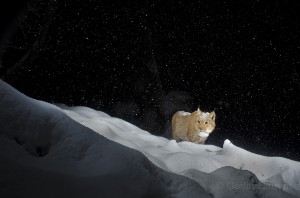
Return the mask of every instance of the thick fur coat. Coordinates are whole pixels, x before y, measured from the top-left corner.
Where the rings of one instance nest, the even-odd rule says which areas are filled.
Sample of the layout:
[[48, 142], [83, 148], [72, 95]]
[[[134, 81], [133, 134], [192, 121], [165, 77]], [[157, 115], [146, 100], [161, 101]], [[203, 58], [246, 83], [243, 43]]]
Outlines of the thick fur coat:
[[212, 112], [203, 112], [198, 108], [199, 109], [192, 113], [185, 112], [183, 111], [179, 111], [174, 114], [172, 118], [172, 136], [176, 141], [183, 140], [193, 142], [199, 144], [204, 144], [209, 135], [215, 128], [215, 121], [216, 115], [214, 111]]

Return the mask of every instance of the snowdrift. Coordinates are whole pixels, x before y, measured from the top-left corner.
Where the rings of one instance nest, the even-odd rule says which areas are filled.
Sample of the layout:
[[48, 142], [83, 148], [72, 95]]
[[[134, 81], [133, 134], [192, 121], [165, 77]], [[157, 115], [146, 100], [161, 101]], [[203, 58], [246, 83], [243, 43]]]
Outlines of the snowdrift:
[[54, 105], [27, 97], [4, 82], [0, 80], [0, 169], [1, 173], [0, 182], [0, 197], [7, 197], [149, 197], [282, 197], [300, 197], [300, 190], [300, 163], [283, 158], [260, 156], [234, 146], [229, 140], [225, 140], [223, 148], [210, 145], [198, 145], [187, 142], [177, 142], [154, 136], [125, 121], [86, 107], [68, 107], [64, 105]]
[[[180, 142], [178, 143], [174, 140], [169, 140], [162, 137], [153, 136], [148, 132], [120, 119], [111, 117], [101, 112], [85, 107], [68, 107], [64, 105], [59, 105], [71, 118], [111, 140], [141, 152], [157, 166], [167, 171], [186, 176], [198, 182], [203, 187], [215, 196], [220, 188], [224, 187], [222, 191], [234, 188], [229, 197], [236, 196], [244, 196], [245, 190], [254, 191], [258, 189], [262, 191], [269, 189], [273, 190], [277, 188], [294, 195], [300, 196], [300, 162], [293, 161], [285, 158], [277, 157], [267, 157], [249, 152], [232, 144], [229, 140], [225, 141], [222, 148], [211, 145], [200, 145], [189, 142]], [[259, 181], [267, 185], [264, 186], [256, 185]], [[194, 178], [194, 175], [202, 175], [202, 177]], [[214, 177], [209, 184], [206, 181]], [[238, 169], [236, 173], [231, 167]], [[203, 173], [212, 173], [205, 176]], [[253, 172], [250, 175], [248, 171]], [[249, 181], [244, 179], [248, 177]], [[216, 188], [212, 191], [209, 189]]]

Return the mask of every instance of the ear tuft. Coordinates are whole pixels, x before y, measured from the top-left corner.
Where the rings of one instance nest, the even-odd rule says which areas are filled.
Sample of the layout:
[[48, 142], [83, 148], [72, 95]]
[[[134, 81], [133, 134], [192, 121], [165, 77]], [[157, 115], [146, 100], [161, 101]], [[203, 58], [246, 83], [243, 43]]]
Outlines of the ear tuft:
[[199, 107], [197, 110], [197, 113], [198, 115], [202, 113]]
[[210, 112], [211, 119], [215, 120], [216, 115], [214, 111]]

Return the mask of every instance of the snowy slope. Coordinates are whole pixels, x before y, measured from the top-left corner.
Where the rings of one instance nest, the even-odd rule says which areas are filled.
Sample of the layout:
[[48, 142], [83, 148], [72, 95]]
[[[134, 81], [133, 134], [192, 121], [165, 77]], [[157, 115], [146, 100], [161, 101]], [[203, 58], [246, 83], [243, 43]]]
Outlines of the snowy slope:
[[279, 157], [267, 157], [255, 154], [247, 151], [234, 145], [228, 140], [224, 141], [223, 149], [212, 145], [199, 145], [188, 142], [184, 142], [176, 143], [174, 139], [170, 141], [162, 137], [154, 136], [147, 132], [142, 130], [131, 124], [120, 119], [111, 117], [102, 113], [86, 107], [71, 107], [61, 106], [69, 116], [78, 122], [90, 128], [109, 139], [129, 147], [140, 151], [156, 165], [168, 171], [183, 175], [186, 175], [187, 171], [191, 169], [207, 173], [214, 171], [219, 168], [227, 166], [233, 167], [237, 169], [248, 170], [255, 174], [260, 181], [269, 185], [268, 188], [272, 188], [277, 187], [285, 191], [295, 195], [300, 195], [300, 162], [298, 162]]
[[[29, 98], [18, 92], [4, 82], [0, 81], [0, 169], [1, 173], [0, 182], [0, 197], [41, 197], [93, 197], [97, 196], [106, 197], [232, 197], [299, 197], [299, 179], [300, 163], [282, 158], [271, 158], [254, 154], [233, 145], [227, 140], [222, 148], [210, 145], [198, 145], [187, 142], [177, 142], [154, 136], [125, 121], [111, 117], [104, 113], [85, 107], [69, 107], [62, 105], [56, 106]], [[147, 160], [147, 158], [154, 163], [157, 167]], [[180, 176], [171, 173], [176, 173], [187, 177]], [[146, 157], [137, 151], [142, 152]]]
[[111, 141], [83, 126], [68, 117], [60, 108], [44, 102], [31, 99], [18, 92], [0, 80], [0, 197], [28, 197], [32, 198], [39, 197], [81, 197], [85, 198], [94, 197], [209, 197], [202, 187], [192, 180], [185, 177], [169, 173], [155, 166], [141, 153]]

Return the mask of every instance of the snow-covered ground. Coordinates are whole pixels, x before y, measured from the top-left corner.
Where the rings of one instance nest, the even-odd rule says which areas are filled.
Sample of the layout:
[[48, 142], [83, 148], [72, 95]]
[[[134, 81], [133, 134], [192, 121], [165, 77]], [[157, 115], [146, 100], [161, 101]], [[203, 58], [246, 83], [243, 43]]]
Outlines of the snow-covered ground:
[[211, 145], [198, 145], [187, 142], [180, 143], [160, 137], [154, 136], [123, 120], [111, 117], [105, 113], [85, 107], [68, 107], [64, 105], [54, 105], [27, 97], [2, 81], [0, 83], [0, 197], [162, 197], [300, 197], [300, 162], [278, 157], [267, 157], [255, 154], [235, 146], [227, 139], [222, 148]]
[[[222, 186], [240, 186], [242, 194], [244, 191], [243, 187], [256, 188], [250, 181], [243, 181], [235, 183], [230, 180], [231, 176], [228, 172], [232, 172], [231, 167], [241, 170], [248, 170], [255, 174], [259, 181], [267, 184], [267, 188], [272, 188], [277, 187], [285, 191], [295, 195], [300, 195], [300, 162], [298, 162], [279, 157], [267, 157], [249, 152], [232, 144], [229, 140], [226, 140], [222, 148], [211, 145], [200, 145], [185, 141], [178, 143], [174, 140], [169, 140], [165, 138], [151, 135], [149, 132], [142, 130], [131, 124], [120, 119], [111, 117], [101, 112], [85, 107], [68, 107], [64, 105], [59, 105], [71, 118], [111, 140], [126, 146], [140, 151], [157, 166], [167, 171], [182, 175], [187, 176], [197, 181], [206, 189], [211, 189], [211, 182], [209, 185], [205, 182], [200, 182], [202, 178], [194, 178], [190, 173], [200, 172], [209, 173], [215, 171], [222, 176], [221, 172], [228, 176], [222, 185], [218, 183], [218, 177], [212, 183], [216, 182], [217, 187]], [[236, 174], [242, 174], [238, 170]], [[210, 178], [213, 173], [207, 177]]]

